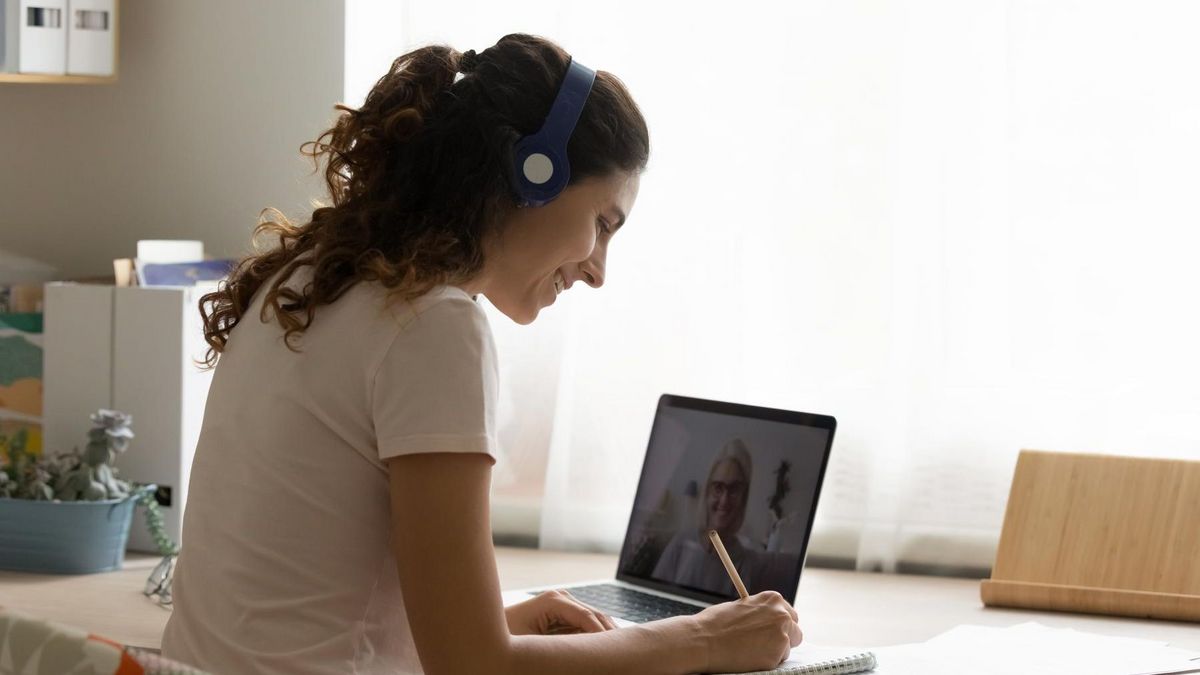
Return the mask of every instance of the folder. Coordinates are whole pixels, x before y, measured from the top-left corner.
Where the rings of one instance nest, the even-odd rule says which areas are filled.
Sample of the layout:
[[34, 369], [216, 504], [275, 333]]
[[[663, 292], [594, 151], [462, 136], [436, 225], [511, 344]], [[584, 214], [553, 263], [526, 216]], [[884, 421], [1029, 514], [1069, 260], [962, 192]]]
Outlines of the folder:
[[0, 0], [4, 6], [4, 11], [0, 13], [4, 18], [4, 70], [10, 72], [51, 74], [66, 74], [66, 46], [67, 0]]
[[17, 72], [19, 24], [20, 4], [19, 0], [0, 0], [0, 72]]
[[116, 8], [114, 0], [68, 0], [70, 10], [67, 28], [67, 54], [66, 73], [74, 75], [108, 76], [114, 73], [114, 54], [116, 18]]

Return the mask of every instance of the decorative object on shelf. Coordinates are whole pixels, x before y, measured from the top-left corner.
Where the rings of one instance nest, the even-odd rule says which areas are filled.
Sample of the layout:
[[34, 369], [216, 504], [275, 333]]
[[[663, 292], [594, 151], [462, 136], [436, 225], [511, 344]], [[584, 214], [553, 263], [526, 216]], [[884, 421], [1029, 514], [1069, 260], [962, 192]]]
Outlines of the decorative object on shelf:
[[101, 410], [91, 416], [93, 425], [88, 434], [88, 443], [78, 462], [59, 476], [55, 483], [54, 498], [65, 501], [119, 499], [128, 498], [130, 491], [129, 484], [116, 478], [113, 464], [117, 456], [126, 450], [133, 435], [131, 428], [131, 416], [116, 411]]
[[112, 462], [127, 449], [133, 435], [130, 415], [103, 409], [92, 415], [86, 450], [50, 456], [36, 456], [27, 450], [27, 434], [23, 429], [0, 444], [6, 449], [0, 467], [0, 568], [22, 571], [61, 573], [89, 573], [118, 569], [122, 564], [134, 506], [139, 503], [147, 508], [150, 531], [165, 559], [173, 558], [177, 546], [165, 535], [154, 497], [156, 485], [133, 485], [118, 478]]

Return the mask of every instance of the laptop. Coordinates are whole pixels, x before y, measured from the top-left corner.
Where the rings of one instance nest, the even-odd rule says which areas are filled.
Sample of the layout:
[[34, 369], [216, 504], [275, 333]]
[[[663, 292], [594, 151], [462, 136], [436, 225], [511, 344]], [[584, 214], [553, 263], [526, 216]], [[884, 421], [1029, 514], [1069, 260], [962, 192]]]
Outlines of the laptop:
[[[711, 605], [739, 598], [721, 562], [707, 541], [706, 530], [716, 529], [750, 594], [774, 589], [793, 605], [837, 422], [829, 416], [663, 394], [659, 401], [629, 522], [614, 579], [554, 586], [613, 617], [620, 626], [698, 612]], [[531, 589], [506, 593], [506, 605], [546, 589]]]

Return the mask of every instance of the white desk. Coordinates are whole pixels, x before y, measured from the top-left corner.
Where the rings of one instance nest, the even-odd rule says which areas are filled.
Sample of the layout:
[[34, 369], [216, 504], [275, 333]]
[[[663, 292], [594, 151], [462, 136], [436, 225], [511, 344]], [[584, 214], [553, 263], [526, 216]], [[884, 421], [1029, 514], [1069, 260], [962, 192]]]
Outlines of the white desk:
[[[1200, 632], [1194, 624], [1081, 615], [984, 608], [979, 601], [979, 581], [916, 576], [874, 574], [809, 568], [803, 574], [796, 603], [807, 643], [832, 646], [869, 647], [923, 641], [960, 623], [1005, 626], [1027, 621], [1109, 635], [1158, 639], [1189, 649], [1200, 650]], [[131, 556], [123, 571], [85, 576], [54, 576], [0, 572], [0, 605], [66, 623], [136, 646], [158, 648], [168, 613], [140, 594], [145, 579], [158, 559], [146, 556]], [[502, 588], [510, 589], [612, 576], [617, 557], [609, 555], [564, 553], [500, 547], [496, 550]]]

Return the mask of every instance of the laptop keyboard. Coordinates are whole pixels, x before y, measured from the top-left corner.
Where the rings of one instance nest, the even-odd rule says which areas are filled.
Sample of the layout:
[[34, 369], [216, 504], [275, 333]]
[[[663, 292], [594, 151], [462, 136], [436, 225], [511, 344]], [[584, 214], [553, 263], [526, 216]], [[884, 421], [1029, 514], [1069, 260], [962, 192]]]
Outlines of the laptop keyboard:
[[642, 623], [675, 616], [695, 614], [705, 608], [638, 591], [613, 584], [595, 584], [565, 589], [575, 598], [610, 615], [619, 617], [637, 623]]

